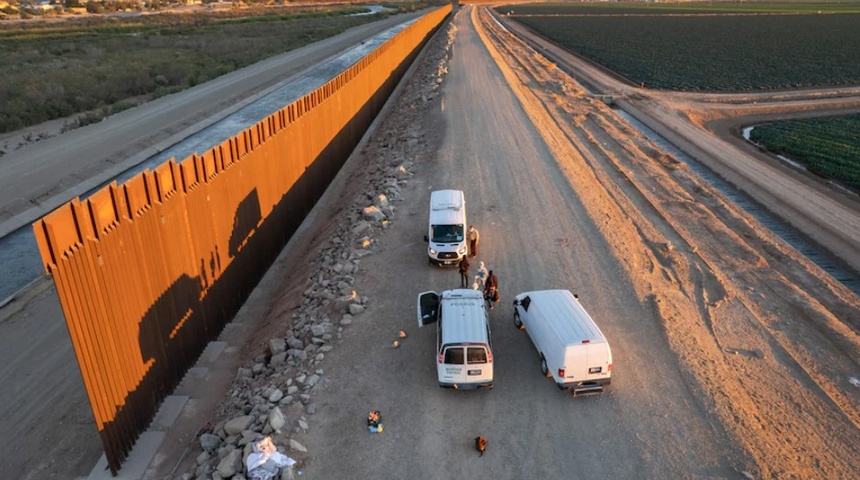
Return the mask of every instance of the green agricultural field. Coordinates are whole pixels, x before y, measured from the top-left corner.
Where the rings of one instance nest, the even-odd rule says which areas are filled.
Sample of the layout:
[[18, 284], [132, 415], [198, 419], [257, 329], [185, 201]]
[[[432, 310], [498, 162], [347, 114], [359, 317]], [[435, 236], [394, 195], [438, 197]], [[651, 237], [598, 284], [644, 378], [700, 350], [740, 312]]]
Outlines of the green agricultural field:
[[783, 121], [756, 126], [750, 133], [750, 139], [770, 151], [787, 157], [802, 163], [813, 173], [825, 178], [835, 180], [855, 190], [860, 192], [860, 144], [857, 139], [860, 131], [860, 114], [846, 116], [812, 119]]
[[860, 85], [860, 3], [847, 4], [828, 4], [756, 5], [729, 4], [713, 6], [707, 4], [644, 6], [604, 4], [598, 7], [583, 5], [516, 5], [497, 8], [502, 13], [513, 11], [511, 17], [551, 40], [614, 71], [634, 84], [657, 89], [690, 91], [735, 92]]
[[[70, 128], [99, 120], [105, 116], [144, 101], [193, 86], [264, 59], [337, 34], [353, 26], [377, 20], [387, 14], [351, 15], [368, 10], [360, 5], [333, 5], [251, 9], [175, 14], [157, 14], [120, 17], [82, 16], [55, 22], [32, 21], [0, 23], [0, 133], [18, 130], [46, 121], [81, 114]], [[390, 10], [423, 8], [428, 5], [402, 3]]]

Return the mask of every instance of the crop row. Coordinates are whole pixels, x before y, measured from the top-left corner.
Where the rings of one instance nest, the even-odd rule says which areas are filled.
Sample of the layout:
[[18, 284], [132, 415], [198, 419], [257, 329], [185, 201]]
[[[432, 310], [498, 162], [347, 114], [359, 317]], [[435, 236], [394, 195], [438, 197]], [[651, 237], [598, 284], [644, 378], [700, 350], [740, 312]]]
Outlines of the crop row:
[[809, 171], [825, 178], [837, 181], [855, 190], [860, 192], [860, 144], [857, 140], [860, 129], [860, 114], [846, 116], [782, 121], [757, 126], [750, 132], [750, 139], [769, 151], [786, 156], [805, 165]]
[[252, 15], [244, 11], [233, 13], [233, 17], [215, 14], [157, 15], [95, 21], [91, 20], [3, 26], [0, 30], [0, 111], [0, 133], [22, 129], [42, 122], [88, 112], [77, 119], [78, 123], [90, 122], [144, 99], [154, 98], [190, 87], [271, 56], [335, 35], [350, 27], [378, 19], [379, 15], [350, 16], [362, 8], [341, 6], [327, 12], [305, 12], [295, 15], [267, 11]]
[[[855, 85], [860, 84], [860, 38], [857, 32], [860, 14], [785, 14], [669, 15], [663, 14], [635, 15], [527, 15], [517, 6], [512, 17], [545, 37], [614, 71], [633, 84], [658, 89], [692, 91], [735, 92]], [[587, 9], [569, 7], [569, 11], [584, 13]]]

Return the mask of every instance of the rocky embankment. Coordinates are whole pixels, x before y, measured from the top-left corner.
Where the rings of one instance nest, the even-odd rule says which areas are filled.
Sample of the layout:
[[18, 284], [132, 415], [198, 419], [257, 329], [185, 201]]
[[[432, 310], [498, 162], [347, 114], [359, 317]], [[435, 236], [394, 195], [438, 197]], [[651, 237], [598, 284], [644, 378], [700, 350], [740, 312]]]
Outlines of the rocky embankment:
[[367, 145], [374, 155], [363, 155], [362, 178], [351, 180], [363, 182], [367, 187], [354, 196], [349, 208], [344, 208], [337, 229], [319, 249], [299, 307], [283, 321], [283, 334], [268, 339], [267, 350], [239, 369], [231, 387], [226, 394], [217, 417], [209, 423], [215, 427], [200, 433], [196, 458], [196, 466], [178, 477], [183, 479], [246, 480], [245, 462], [257, 440], [270, 436], [282, 452], [298, 461], [296, 467], [281, 470], [281, 479], [288, 479], [301, 474], [303, 463], [312, 455], [301, 442], [302, 433], [309, 429], [316, 410], [314, 389], [327, 381], [324, 369], [326, 355], [342, 341], [342, 333], [373, 299], [360, 295], [358, 287], [362, 257], [372, 254], [377, 237], [396, 220], [395, 205], [412, 174], [412, 160], [421, 155], [423, 134], [410, 119], [425, 115], [444, 78], [455, 31], [452, 23], [448, 23], [429, 43], [410, 77], [394, 100], [399, 122], [384, 122]]

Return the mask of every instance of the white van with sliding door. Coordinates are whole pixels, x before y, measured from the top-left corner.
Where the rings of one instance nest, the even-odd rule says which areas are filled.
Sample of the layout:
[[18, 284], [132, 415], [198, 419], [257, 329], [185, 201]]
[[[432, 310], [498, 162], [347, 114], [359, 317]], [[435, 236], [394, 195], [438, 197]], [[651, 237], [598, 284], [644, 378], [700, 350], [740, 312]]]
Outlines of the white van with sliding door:
[[445, 290], [440, 294], [431, 291], [419, 294], [417, 308], [419, 327], [433, 323], [437, 323], [436, 358], [438, 383], [442, 387], [459, 389], [472, 388], [492, 388], [494, 382], [492, 341], [489, 320], [482, 292], [470, 289]]
[[424, 239], [428, 244], [429, 263], [436, 265], [456, 265], [467, 253], [466, 230], [466, 208], [464, 192], [458, 190], [440, 190], [431, 192], [428, 232]]
[[572, 293], [566, 290], [547, 290], [521, 293], [514, 299], [514, 324], [527, 332], [540, 357], [541, 372], [547, 377], [551, 377], [560, 388], [572, 389], [574, 394], [600, 392], [611, 383], [612, 355], [608, 342], [596, 324]]

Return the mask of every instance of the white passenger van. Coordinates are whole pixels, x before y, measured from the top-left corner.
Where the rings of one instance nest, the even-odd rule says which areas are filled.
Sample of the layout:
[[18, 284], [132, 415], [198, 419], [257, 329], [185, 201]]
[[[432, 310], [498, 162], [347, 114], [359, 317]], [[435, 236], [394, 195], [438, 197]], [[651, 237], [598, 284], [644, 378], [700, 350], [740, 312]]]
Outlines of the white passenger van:
[[552, 378], [560, 388], [571, 388], [574, 394], [602, 392], [604, 388], [610, 384], [612, 367], [612, 354], [606, 338], [575, 296], [566, 290], [548, 290], [521, 293], [514, 298], [514, 323], [518, 328], [526, 330], [540, 356], [541, 370], [544, 375]]
[[466, 207], [464, 193], [459, 190], [439, 190], [431, 192], [428, 232], [424, 240], [428, 242], [428, 253], [430, 263], [436, 265], [456, 265], [467, 252], [467, 244], [465, 232], [466, 226]]
[[489, 320], [482, 292], [470, 289], [444, 290], [441, 295], [434, 292], [426, 292], [419, 294], [417, 307], [419, 327], [437, 322], [437, 338], [436, 357], [438, 382], [441, 387], [460, 389], [484, 387], [492, 389], [494, 380], [493, 369], [493, 352]]

